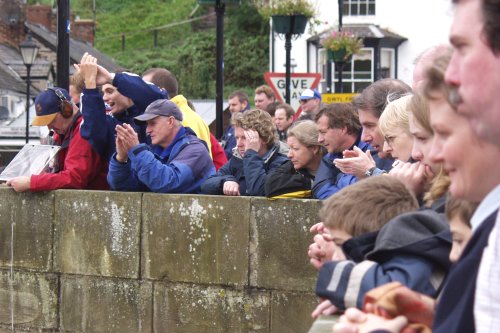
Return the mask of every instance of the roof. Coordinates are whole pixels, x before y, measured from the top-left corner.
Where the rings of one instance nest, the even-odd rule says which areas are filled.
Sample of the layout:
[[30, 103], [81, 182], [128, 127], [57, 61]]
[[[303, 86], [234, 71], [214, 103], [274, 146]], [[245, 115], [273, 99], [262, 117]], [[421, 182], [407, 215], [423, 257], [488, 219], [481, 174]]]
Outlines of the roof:
[[[20, 52], [16, 49], [6, 44], [0, 44], [0, 59], [4, 64], [8, 66], [13, 70], [23, 79], [27, 77], [27, 71], [26, 67], [23, 62]], [[30, 74], [32, 79], [45, 79], [48, 77], [52, 67], [52, 65], [50, 61], [37, 58], [31, 68]]]
[[[382, 46], [392, 47], [396, 47], [408, 39], [395, 33], [389, 30], [378, 26], [373, 24], [344, 24], [342, 30], [350, 32], [359, 37], [363, 39], [366, 46], [366, 42], [375, 41], [381, 41]], [[309, 38], [307, 41], [315, 44], [319, 44], [320, 39], [325, 35], [333, 31], [335, 29], [329, 29], [324, 31]]]
[[[84, 53], [87, 52], [97, 58], [99, 64], [113, 73], [121, 67], [113, 61], [113, 60], [96, 49], [88, 42], [81, 41], [70, 38], [69, 44], [70, 58], [70, 63], [79, 63]], [[56, 33], [50, 31], [45, 27], [39, 24], [36, 24], [25, 22], [26, 27], [30, 30], [35, 37], [40, 40], [45, 42], [45, 44], [55, 52], [57, 48], [57, 37]]]
[[0, 90], [7, 90], [22, 93], [26, 92], [26, 85], [24, 81], [20, 78], [16, 72], [15, 72], [0, 60]]

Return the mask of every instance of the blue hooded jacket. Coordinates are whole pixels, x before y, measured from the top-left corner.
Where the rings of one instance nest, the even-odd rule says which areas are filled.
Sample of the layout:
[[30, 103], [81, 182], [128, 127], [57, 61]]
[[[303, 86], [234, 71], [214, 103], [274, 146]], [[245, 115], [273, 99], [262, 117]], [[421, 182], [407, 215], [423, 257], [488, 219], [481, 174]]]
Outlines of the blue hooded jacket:
[[276, 144], [261, 158], [257, 152], [251, 149], [245, 152], [243, 159], [236, 150], [231, 158], [216, 174], [211, 177], [203, 184], [201, 189], [203, 194], [209, 194], [222, 195], [224, 182], [229, 181], [237, 182], [240, 186], [240, 194], [243, 196], [265, 196], [265, 191], [264, 186], [266, 176], [270, 170], [278, 167], [289, 159], [280, 152], [281, 144]]
[[121, 163], [116, 160], [116, 152], [111, 159], [107, 178], [111, 189], [122, 191], [139, 191], [163, 193], [199, 193], [201, 184], [210, 176], [215, 174], [215, 168], [209, 154], [206, 144], [196, 136], [190, 128], [181, 127], [172, 143], [164, 149], [159, 146], [153, 145], [139, 144], [128, 151], [128, 159], [127, 163]]

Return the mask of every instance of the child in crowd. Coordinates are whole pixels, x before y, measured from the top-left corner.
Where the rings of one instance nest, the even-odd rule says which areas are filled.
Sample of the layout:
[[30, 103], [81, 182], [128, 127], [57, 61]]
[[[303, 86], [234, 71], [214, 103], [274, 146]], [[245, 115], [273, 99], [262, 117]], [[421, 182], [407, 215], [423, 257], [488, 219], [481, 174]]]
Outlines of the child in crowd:
[[448, 219], [453, 242], [449, 257], [450, 261], [454, 263], [458, 260], [461, 254], [472, 234], [470, 220], [478, 205], [477, 203], [472, 203], [463, 199], [459, 199], [448, 196], [445, 210], [447, 219]]
[[443, 216], [431, 210], [417, 211], [418, 203], [413, 194], [398, 180], [391, 177], [381, 176], [367, 179], [346, 188], [327, 200], [319, 213], [326, 229], [331, 233], [330, 249], [325, 249], [325, 255], [318, 266], [320, 270], [316, 288], [317, 295], [329, 301], [319, 305], [313, 315], [325, 314], [324, 309], [328, 308], [329, 314], [350, 306], [361, 307], [365, 293], [373, 288], [392, 281], [398, 281], [412, 289], [431, 296], [435, 296], [449, 268], [448, 256], [451, 244], [447, 223]]

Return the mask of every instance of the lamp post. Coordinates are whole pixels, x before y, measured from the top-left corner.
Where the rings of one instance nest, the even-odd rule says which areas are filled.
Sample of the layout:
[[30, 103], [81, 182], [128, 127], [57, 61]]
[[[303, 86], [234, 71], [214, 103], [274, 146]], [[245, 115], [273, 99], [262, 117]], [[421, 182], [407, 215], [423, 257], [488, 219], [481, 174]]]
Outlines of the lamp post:
[[28, 33], [27, 39], [19, 44], [20, 49], [23, 60], [23, 62], [27, 69], [27, 81], [26, 104], [26, 144], [29, 140], [29, 116], [30, 88], [31, 82], [30, 71], [33, 64], [36, 58], [39, 49], [36, 43], [33, 41], [30, 33]]
[[286, 69], [285, 78], [285, 100], [287, 104], [290, 104], [291, 70], [291, 53], [292, 45], [291, 40], [293, 35], [300, 35], [304, 33], [309, 18], [303, 15], [297, 14], [291, 15], [272, 15], [273, 24], [273, 28], [275, 32], [279, 34], [284, 35], [285, 39], [285, 44], [286, 60], [285, 65]]
[[240, 0], [198, 0], [198, 4], [203, 5], [214, 5], [216, 14], [216, 136], [219, 140], [223, 134], [223, 98], [224, 76], [224, 16], [226, 4], [232, 4], [236, 5], [240, 4]]

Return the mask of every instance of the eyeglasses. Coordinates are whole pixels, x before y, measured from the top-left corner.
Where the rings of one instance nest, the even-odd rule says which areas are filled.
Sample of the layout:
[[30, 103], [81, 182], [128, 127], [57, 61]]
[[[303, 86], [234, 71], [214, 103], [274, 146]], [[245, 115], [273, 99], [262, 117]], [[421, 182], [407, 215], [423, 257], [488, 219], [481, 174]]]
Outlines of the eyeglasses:
[[300, 104], [304, 104], [311, 100], [312, 99], [306, 99], [304, 100], [300, 100], [299, 102]]

